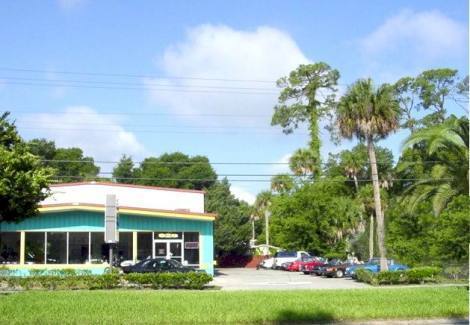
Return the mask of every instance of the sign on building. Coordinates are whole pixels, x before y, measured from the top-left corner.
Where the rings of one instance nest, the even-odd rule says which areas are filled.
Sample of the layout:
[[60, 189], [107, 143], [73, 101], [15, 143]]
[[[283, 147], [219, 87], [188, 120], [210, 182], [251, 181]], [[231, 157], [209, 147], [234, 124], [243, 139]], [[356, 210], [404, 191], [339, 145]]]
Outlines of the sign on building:
[[108, 194], [106, 197], [105, 214], [105, 218], [104, 222], [105, 226], [105, 242], [110, 244], [112, 243], [116, 243], [119, 241], [118, 222], [117, 218], [118, 212], [117, 200], [115, 194]]

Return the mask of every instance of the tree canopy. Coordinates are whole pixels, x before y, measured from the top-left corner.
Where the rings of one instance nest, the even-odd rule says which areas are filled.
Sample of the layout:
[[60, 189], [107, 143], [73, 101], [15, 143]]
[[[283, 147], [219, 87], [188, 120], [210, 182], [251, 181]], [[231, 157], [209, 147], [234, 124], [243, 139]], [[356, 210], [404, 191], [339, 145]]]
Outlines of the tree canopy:
[[34, 216], [38, 213], [37, 207], [39, 202], [47, 197], [50, 178], [52, 170], [43, 166], [38, 158], [29, 152], [28, 147], [18, 133], [14, 124], [8, 120], [9, 113], [5, 113], [0, 116], [0, 221], [16, 222]]

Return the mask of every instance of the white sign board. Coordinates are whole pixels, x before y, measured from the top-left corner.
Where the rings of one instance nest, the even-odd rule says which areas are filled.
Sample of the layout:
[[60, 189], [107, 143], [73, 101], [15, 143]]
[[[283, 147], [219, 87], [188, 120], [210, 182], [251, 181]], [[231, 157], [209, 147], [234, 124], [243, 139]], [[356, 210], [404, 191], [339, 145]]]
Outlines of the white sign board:
[[119, 236], [117, 218], [117, 211], [118, 211], [116, 195], [114, 194], [107, 194], [106, 197], [105, 214], [104, 218], [105, 232], [105, 243], [117, 243], [119, 240]]

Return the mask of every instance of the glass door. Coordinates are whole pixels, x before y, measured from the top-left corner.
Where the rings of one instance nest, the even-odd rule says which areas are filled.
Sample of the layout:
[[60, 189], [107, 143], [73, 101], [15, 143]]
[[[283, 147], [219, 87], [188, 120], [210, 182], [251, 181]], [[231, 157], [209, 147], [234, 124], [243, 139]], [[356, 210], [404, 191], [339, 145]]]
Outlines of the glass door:
[[175, 241], [173, 242], [168, 242], [169, 248], [168, 247], [170, 254], [170, 258], [177, 261], [181, 263], [182, 261], [182, 242], [180, 241]]
[[167, 258], [167, 253], [168, 251], [167, 246], [167, 242], [155, 242], [155, 258]]

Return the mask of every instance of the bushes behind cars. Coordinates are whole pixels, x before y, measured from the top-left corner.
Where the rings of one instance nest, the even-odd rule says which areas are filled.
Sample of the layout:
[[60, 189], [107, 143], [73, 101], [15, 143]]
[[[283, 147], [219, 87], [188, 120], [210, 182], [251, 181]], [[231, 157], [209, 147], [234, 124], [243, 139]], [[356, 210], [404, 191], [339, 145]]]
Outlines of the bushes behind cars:
[[363, 282], [375, 285], [414, 284], [420, 284], [430, 282], [437, 282], [442, 271], [439, 267], [418, 267], [416, 268], [400, 271], [387, 271], [375, 273], [364, 269], [358, 269], [356, 273], [356, 277], [359, 282]]
[[121, 275], [113, 273], [98, 275], [77, 275], [72, 272], [64, 272], [57, 275], [42, 275], [42, 274], [25, 277], [9, 276], [0, 276], [0, 288], [14, 290], [29, 290], [33, 289], [52, 290], [76, 290], [80, 289], [89, 290], [103, 289], [126, 288], [142, 288], [165, 289], [201, 289], [212, 280], [212, 276], [205, 273], [194, 272], [182, 273], [133, 273]]

